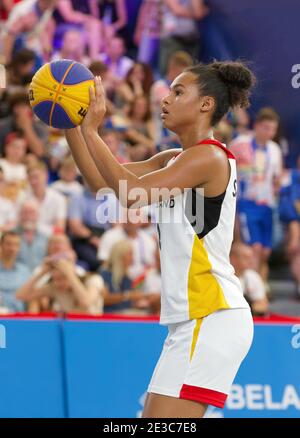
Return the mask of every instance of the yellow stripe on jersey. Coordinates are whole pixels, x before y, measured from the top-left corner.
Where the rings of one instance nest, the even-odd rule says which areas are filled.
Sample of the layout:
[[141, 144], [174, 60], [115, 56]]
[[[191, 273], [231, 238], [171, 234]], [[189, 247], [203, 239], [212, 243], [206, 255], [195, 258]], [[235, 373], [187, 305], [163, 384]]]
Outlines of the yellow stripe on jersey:
[[194, 353], [199, 335], [200, 328], [203, 320], [202, 319], [198, 319], [197, 318], [196, 323], [193, 333], [193, 336], [191, 348], [190, 356], [190, 360], [191, 362]]
[[217, 280], [211, 272], [212, 266], [209, 260], [207, 252], [204, 246], [204, 238], [200, 239], [195, 234], [194, 239], [191, 261], [188, 276], [188, 293], [189, 315], [190, 319], [195, 319], [202, 318], [218, 310], [223, 309], [230, 308], [226, 300], [222, 289]]

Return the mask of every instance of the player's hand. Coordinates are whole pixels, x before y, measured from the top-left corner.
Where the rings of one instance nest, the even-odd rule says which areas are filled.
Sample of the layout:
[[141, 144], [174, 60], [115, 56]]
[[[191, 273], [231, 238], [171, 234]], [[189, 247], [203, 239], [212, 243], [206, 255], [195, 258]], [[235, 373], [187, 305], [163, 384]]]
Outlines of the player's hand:
[[81, 126], [83, 130], [91, 129], [96, 131], [101, 124], [103, 120], [104, 116], [106, 112], [106, 105], [105, 92], [101, 80], [100, 76], [96, 76], [94, 80], [95, 84], [95, 89], [91, 86], [89, 91], [90, 95], [90, 103], [88, 111], [85, 117]]

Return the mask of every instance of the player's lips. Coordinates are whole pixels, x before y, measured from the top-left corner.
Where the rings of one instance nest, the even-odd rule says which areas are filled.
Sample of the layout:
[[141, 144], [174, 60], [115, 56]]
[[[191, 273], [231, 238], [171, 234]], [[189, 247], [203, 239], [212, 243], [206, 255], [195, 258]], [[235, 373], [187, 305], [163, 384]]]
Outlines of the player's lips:
[[165, 118], [169, 113], [164, 105], [162, 108], [161, 118]]

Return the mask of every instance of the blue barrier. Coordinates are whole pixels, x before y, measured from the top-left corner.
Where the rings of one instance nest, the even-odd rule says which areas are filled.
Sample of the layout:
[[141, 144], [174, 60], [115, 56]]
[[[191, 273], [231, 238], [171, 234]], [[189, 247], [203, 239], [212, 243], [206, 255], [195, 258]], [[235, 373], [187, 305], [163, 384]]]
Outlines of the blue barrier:
[[0, 373], [1, 377], [0, 396], [0, 417], [22, 417], [26, 418], [65, 417], [65, 403], [63, 377], [61, 341], [61, 320], [45, 320], [41, 321], [31, 320], [0, 319], [2, 330], [5, 334], [5, 348], [0, 348]]
[[[0, 417], [135, 417], [141, 412], [147, 387], [166, 335], [166, 328], [159, 326], [155, 321], [109, 321], [93, 319], [89, 320], [24, 320], [0, 318], [0, 373], [2, 377], [0, 396]], [[300, 417], [300, 321], [281, 324], [256, 324], [254, 343], [237, 376], [224, 410], [210, 408], [207, 415], [211, 417]]]

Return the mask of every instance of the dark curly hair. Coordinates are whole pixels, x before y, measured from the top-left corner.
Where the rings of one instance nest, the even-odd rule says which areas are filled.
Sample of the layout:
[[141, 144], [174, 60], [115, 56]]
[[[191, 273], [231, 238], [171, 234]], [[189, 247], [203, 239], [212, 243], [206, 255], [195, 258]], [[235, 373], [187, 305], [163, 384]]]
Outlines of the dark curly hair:
[[183, 71], [192, 73], [197, 77], [196, 81], [199, 87], [199, 93], [203, 96], [212, 96], [216, 103], [215, 110], [212, 117], [211, 124], [216, 125], [229, 110], [235, 107], [248, 107], [250, 91], [256, 81], [255, 76], [246, 65], [239, 61], [229, 61], [219, 62], [215, 61], [209, 64], [198, 64], [187, 68]]

